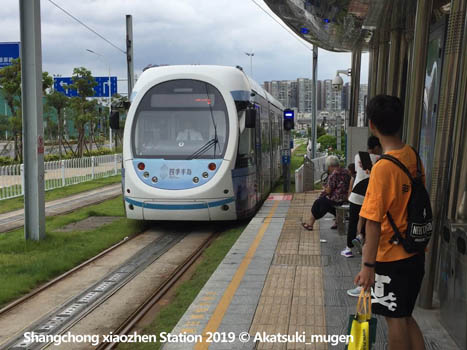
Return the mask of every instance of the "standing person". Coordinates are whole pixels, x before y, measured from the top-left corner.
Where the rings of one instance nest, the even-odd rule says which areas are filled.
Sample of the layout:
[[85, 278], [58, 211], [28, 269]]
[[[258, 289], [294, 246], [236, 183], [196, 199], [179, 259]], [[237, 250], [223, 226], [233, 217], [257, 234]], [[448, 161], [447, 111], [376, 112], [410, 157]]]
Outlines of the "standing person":
[[[407, 208], [412, 189], [410, 179], [397, 165], [387, 160], [380, 160], [373, 166], [367, 190], [360, 214], [366, 220], [365, 243], [363, 247], [362, 264], [361, 270], [355, 278], [355, 283], [366, 290], [372, 289], [372, 309], [374, 313], [385, 316], [388, 327], [388, 336], [389, 350], [425, 350], [422, 332], [412, 314], [424, 274], [425, 253], [408, 253], [401, 244], [396, 244], [391, 239], [394, 234], [387, 213], [389, 212], [400, 232], [405, 232], [408, 224], [407, 217]], [[385, 95], [377, 95], [368, 103], [367, 112], [371, 132], [378, 137], [385, 153], [398, 159], [410, 172], [415, 177], [417, 170], [417, 156], [414, 150], [402, 142], [399, 132], [403, 122], [403, 106], [398, 98]]]
[[[338, 157], [330, 155], [326, 159], [326, 165], [328, 169], [329, 176], [325, 187], [319, 198], [315, 201], [311, 209], [310, 219], [309, 223], [302, 223], [302, 226], [309, 231], [313, 231], [313, 226], [315, 221], [323, 217], [328, 212], [335, 216], [336, 212], [335, 206], [342, 205], [347, 199], [347, 192], [350, 181], [350, 174], [348, 170], [340, 166]], [[332, 228], [338, 228], [335, 224]]]
[[[351, 191], [348, 199], [349, 203], [349, 222], [347, 236], [347, 245], [345, 249], [340, 252], [342, 256], [349, 258], [354, 256], [352, 249], [354, 246], [352, 242], [356, 237], [357, 233], [357, 226], [359, 218], [359, 214], [364, 198], [368, 184], [369, 175], [363, 169], [359, 154], [357, 152], [355, 159], [356, 176], [354, 182], [353, 180]], [[381, 145], [378, 138], [374, 136], [369, 136], [367, 143], [367, 148], [372, 164], [375, 164], [382, 152]]]

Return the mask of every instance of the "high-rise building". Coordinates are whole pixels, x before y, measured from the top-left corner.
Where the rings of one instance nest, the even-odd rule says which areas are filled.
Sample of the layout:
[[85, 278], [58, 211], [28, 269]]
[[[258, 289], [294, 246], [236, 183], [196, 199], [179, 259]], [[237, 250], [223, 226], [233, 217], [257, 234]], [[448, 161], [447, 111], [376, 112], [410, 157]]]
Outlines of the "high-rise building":
[[301, 113], [312, 113], [312, 80], [307, 78], [298, 78], [297, 81], [298, 111]]
[[317, 110], [320, 111], [322, 110], [322, 82], [321, 80], [317, 80], [317, 88], [316, 99], [317, 97], [316, 106]]
[[290, 81], [289, 90], [289, 108], [298, 108], [298, 85], [297, 81]]

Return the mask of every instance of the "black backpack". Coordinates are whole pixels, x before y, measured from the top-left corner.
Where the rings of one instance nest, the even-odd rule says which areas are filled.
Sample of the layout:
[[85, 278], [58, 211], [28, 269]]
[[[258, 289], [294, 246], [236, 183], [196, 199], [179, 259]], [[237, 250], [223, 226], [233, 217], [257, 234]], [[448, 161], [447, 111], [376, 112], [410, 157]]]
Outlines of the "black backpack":
[[392, 227], [395, 232], [390, 241], [391, 243], [396, 244], [402, 243], [405, 250], [409, 253], [423, 252], [428, 244], [432, 234], [432, 210], [429, 195], [422, 181], [421, 162], [420, 158], [416, 150], [412, 148], [416, 155], [417, 159], [417, 171], [415, 179], [412, 177], [408, 169], [396, 158], [389, 155], [382, 155], [380, 159], [386, 159], [396, 164], [409, 178], [411, 182], [411, 192], [407, 207], [408, 217], [407, 230], [403, 236], [396, 226], [392, 217], [388, 210], [387, 216]]

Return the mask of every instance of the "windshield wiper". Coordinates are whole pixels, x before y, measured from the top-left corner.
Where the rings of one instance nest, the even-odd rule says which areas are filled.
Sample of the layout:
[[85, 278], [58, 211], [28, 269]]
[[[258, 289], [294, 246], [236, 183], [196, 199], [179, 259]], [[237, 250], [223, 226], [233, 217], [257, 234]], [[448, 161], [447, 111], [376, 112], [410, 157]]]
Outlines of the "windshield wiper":
[[205, 144], [197, 150], [191, 155], [187, 158], [188, 160], [197, 158], [207, 151], [219, 142], [216, 136], [214, 138], [210, 140]]

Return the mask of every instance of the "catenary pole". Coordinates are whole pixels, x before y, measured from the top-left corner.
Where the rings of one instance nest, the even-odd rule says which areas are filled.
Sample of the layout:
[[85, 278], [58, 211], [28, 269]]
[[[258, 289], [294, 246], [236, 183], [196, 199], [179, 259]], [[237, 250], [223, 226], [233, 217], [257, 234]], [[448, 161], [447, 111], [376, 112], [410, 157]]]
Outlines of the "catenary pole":
[[316, 143], [317, 129], [316, 125], [317, 121], [317, 78], [318, 56], [318, 45], [313, 45], [312, 80], [313, 87], [312, 88], [313, 97], [312, 100], [312, 139], [312, 159], [316, 158]]
[[21, 58], [21, 66], [23, 138], [24, 178], [24, 200], [25, 220], [24, 231], [26, 240], [40, 240], [45, 238], [45, 214], [44, 191], [44, 151], [43, 128], [42, 83], [41, 38], [40, 7], [40, 1], [34, 0], [19, 0], [20, 16]]
[[127, 66], [127, 70], [128, 92], [128, 100], [130, 100], [133, 87], [135, 82], [134, 79], [134, 71], [133, 48], [133, 32], [132, 19], [132, 15], [126, 15], [126, 44]]

